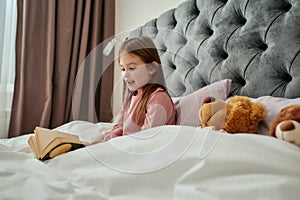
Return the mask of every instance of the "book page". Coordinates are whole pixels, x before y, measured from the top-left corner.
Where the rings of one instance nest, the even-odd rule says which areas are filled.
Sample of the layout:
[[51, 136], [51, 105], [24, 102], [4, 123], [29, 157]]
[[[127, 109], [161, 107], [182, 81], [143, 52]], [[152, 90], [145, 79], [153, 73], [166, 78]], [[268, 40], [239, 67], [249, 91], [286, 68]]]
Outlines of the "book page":
[[63, 143], [65, 143], [84, 144], [84, 143], [80, 141], [77, 135], [75, 135], [45, 128], [40, 127], [36, 127], [35, 132], [36, 146], [38, 150], [38, 158], [41, 159], [45, 156], [55, 147]]
[[35, 155], [37, 158], [39, 156], [40, 152], [38, 152], [36, 141], [35, 135], [34, 137], [33, 135], [29, 137], [28, 142], [28, 143]]

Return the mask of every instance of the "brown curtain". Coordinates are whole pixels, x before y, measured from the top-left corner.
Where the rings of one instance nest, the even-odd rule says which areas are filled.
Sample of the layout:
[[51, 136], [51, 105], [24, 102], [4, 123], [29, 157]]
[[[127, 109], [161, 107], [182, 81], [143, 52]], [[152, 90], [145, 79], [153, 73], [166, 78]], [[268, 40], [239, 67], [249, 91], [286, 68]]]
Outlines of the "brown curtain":
[[98, 52], [90, 56], [94, 49], [98, 49], [99, 44], [114, 34], [114, 20], [115, 0], [18, 0], [18, 14], [16, 48], [16, 71], [15, 88], [9, 133], [9, 137], [32, 133], [36, 126], [54, 128], [75, 119], [93, 121], [110, 121], [112, 117], [111, 104], [111, 99], [113, 87], [113, 55], [105, 58]]

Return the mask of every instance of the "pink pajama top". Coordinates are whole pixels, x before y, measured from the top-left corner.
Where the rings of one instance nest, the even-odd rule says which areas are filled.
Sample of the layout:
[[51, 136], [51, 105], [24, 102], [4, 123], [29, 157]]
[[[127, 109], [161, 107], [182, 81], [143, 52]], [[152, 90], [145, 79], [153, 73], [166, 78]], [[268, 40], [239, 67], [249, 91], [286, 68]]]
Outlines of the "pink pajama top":
[[132, 134], [137, 132], [143, 130], [153, 127], [163, 125], [175, 125], [175, 117], [176, 113], [174, 104], [167, 94], [162, 88], [159, 88], [153, 92], [150, 96], [146, 105], [146, 108], [140, 119], [143, 123], [142, 125], [138, 125], [135, 121], [135, 117], [137, 112], [137, 108], [138, 104], [141, 99], [142, 95], [132, 96], [129, 108], [125, 111], [123, 110], [119, 113], [117, 122], [109, 133], [107, 133], [105, 137], [111, 138], [124, 135]]

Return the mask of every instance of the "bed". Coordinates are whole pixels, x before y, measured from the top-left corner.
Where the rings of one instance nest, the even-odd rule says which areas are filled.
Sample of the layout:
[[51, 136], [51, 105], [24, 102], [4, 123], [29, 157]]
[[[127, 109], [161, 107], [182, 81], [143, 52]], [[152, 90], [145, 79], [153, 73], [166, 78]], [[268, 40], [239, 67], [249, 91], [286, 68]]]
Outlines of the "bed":
[[[129, 37], [146, 36], [153, 38], [159, 50], [167, 86], [176, 106], [178, 116], [176, 125], [161, 126], [142, 131], [130, 136], [119, 137], [106, 142], [93, 145], [66, 153], [44, 162], [36, 160], [26, 141], [30, 135], [25, 135], [14, 138], [0, 140], [0, 192], [0, 199], [132, 199], [173, 199], [281, 199], [300, 199], [300, 147], [290, 143], [268, 136], [268, 130], [272, 121], [282, 107], [293, 104], [300, 104], [300, 0], [187, 0], [175, 8], [163, 13], [157, 18], [149, 21], [131, 32]], [[200, 128], [198, 112], [202, 99], [209, 95], [225, 100], [235, 95], [247, 96], [253, 100], [265, 104], [268, 114], [260, 124], [257, 134], [228, 134], [208, 128]], [[112, 123], [95, 123], [75, 120], [55, 129], [76, 134], [84, 141], [92, 142], [99, 134], [103, 134], [112, 127]]]

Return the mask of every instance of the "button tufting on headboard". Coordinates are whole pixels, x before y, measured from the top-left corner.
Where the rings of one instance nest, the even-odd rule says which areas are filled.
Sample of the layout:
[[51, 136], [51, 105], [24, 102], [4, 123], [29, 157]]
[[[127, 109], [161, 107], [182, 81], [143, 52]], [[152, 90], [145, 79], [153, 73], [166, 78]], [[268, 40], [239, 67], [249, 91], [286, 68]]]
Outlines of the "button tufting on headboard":
[[260, 49], [263, 49], [261, 50], [266, 51], [268, 47], [269, 46], [265, 43], [263, 43], [260, 45]]
[[287, 12], [292, 8], [292, 6], [289, 2], [285, 2], [287, 3], [283, 5], [282, 8], [284, 10]]
[[239, 18], [239, 21], [241, 25], [245, 25], [247, 21], [247, 19], [243, 17]]
[[230, 95], [243, 95], [254, 97], [265, 95], [288, 97], [300, 97], [300, 0], [264, 0], [260, 1], [244, 0], [187, 0], [174, 9], [167, 11], [156, 19], [151, 20], [131, 33], [131, 37], [146, 35], [153, 39], [159, 51], [161, 58], [167, 85], [171, 95], [176, 96], [186, 95], [202, 87], [222, 79], [232, 79], [232, 86]]

